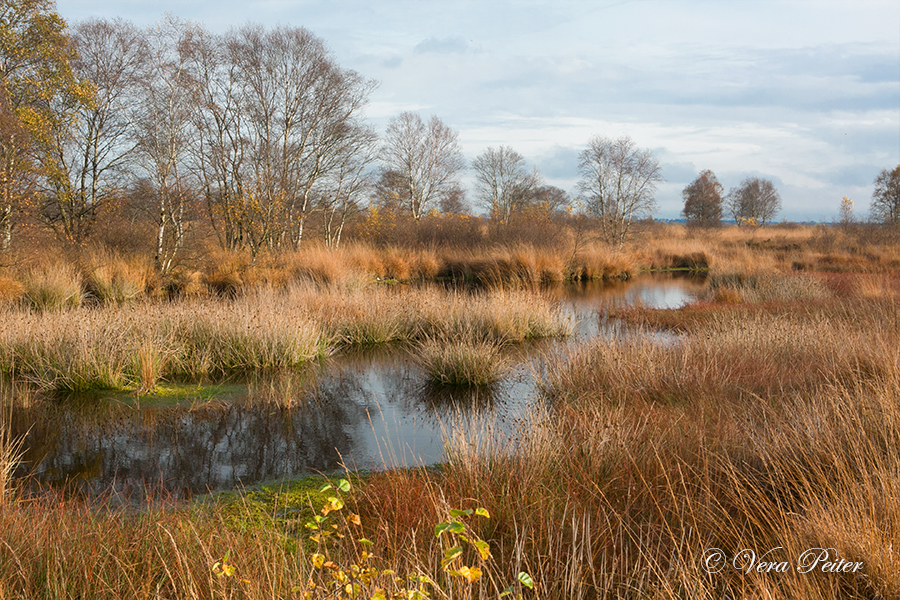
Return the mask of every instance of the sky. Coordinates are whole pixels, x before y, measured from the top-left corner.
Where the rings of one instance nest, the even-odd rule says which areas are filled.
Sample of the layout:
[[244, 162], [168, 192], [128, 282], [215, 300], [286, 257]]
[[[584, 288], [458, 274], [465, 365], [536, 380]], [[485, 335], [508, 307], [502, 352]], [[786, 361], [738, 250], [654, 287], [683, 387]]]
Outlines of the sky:
[[90, 18], [122, 18], [143, 26], [155, 24], [168, 12], [221, 33], [248, 23], [305, 27], [325, 41], [338, 63], [380, 83], [366, 110], [368, 120], [382, 135], [390, 118], [410, 109], [426, 119], [434, 114], [457, 132], [464, 154], [471, 161], [488, 147], [508, 146], [516, 150], [552, 184], [575, 194], [578, 180], [578, 155], [594, 136], [632, 138], [638, 147], [651, 150], [659, 161], [666, 181], [657, 188], [658, 218], [678, 218], [683, 207], [682, 191], [702, 170], [711, 169], [728, 192], [748, 176], [771, 179], [782, 196], [783, 210], [778, 220], [836, 221], [842, 195], [851, 197], [858, 218], [867, 218], [875, 177], [900, 163], [900, 3], [895, 0], [519, 0], [57, 0], [57, 10], [70, 24]]

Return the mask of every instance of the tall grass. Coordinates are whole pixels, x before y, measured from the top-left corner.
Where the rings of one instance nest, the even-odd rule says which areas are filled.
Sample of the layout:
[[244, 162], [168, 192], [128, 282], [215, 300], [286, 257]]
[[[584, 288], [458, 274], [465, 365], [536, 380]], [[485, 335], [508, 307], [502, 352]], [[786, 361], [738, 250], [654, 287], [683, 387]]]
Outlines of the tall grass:
[[[340, 529], [344, 536], [317, 547], [296, 517], [297, 506], [277, 506], [250, 522], [219, 507], [128, 512], [50, 498], [0, 505], [0, 590], [7, 596], [260, 598], [301, 596], [339, 598], [347, 589], [333, 584], [338, 572], [391, 569], [409, 588], [409, 574], [434, 579], [433, 597], [487, 599], [527, 570], [536, 590], [514, 589], [527, 598], [890, 598], [900, 596], [900, 451], [900, 300], [894, 278], [868, 275], [863, 278], [758, 278], [715, 283], [735, 290], [735, 302], [703, 304], [667, 315], [679, 334], [666, 343], [600, 340], [546, 360], [540, 376], [545, 401], [529, 410], [515, 436], [449, 437], [448, 462], [441, 470], [396, 470], [370, 475], [346, 501]], [[225, 301], [211, 299], [38, 313], [7, 307], [0, 320], [0, 364], [20, 374], [29, 367], [22, 349], [38, 343], [46, 355], [64, 334], [34, 335], [35, 330], [74, 331], [81, 318], [86, 340], [105, 336], [115, 340], [100, 349], [120, 358], [125, 376], [148, 381], [166, 372], [209, 373], [218, 369], [267, 364], [293, 347], [308, 349], [293, 356], [372, 339], [500, 344], [565, 330], [565, 321], [549, 302], [529, 292], [489, 291], [473, 294], [399, 287], [355, 290], [297, 286], [285, 293], [268, 290]], [[454, 551], [434, 530], [453, 508], [486, 508], [491, 518], [466, 521], [467, 538], [487, 541], [493, 558], [480, 564], [477, 552], [464, 545], [462, 560], [483, 566], [483, 576], [469, 585], [450, 577], [442, 560]], [[732, 558], [745, 548], [790, 564], [786, 573], [706, 569], [708, 550], [716, 548]], [[795, 569], [803, 552], [816, 548], [864, 566], [856, 572], [802, 572]], [[353, 334], [348, 324], [381, 315], [395, 323], [380, 334]], [[361, 585], [358, 596], [375, 596], [375, 583]], [[323, 554], [317, 569], [312, 552]]]
[[437, 336], [454, 340], [467, 340], [473, 336], [503, 342], [567, 334], [570, 324], [549, 300], [531, 292], [498, 292], [475, 294], [420, 288], [395, 289], [380, 287], [350, 291], [297, 285], [286, 291], [262, 287], [233, 298], [190, 298], [170, 303], [150, 301], [58, 311], [34, 312], [7, 305], [0, 308], [0, 370], [21, 377], [48, 389], [67, 391], [132, 387], [148, 391], [161, 379], [219, 377], [262, 370], [291, 369], [331, 352], [333, 348], [386, 343], [394, 341], [411, 342]]
[[[527, 565], [543, 597], [774, 598], [865, 598], [897, 596], [900, 524], [896, 493], [900, 461], [895, 442], [900, 424], [900, 354], [896, 326], [900, 307], [894, 298], [860, 307], [848, 299], [809, 311], [795, 305], [789, 315], [750, 311], [692, 327], [676, 344], [615, 344], [601, 341], [571, 355], [551, 358], [542, 379], [551, 408], [545, 413], [534, 411], [514, 443], [499, 447], [490, 442], [451, 437], [449, 465], [440, 474], [392, 472], [373, 478], [362, 499], [362, 516], [381, 520], [377, 541], [396, 548], [420, 547], [428, 541], [419, 535], [441, 506], [476, 499], [496, 517], [480, 532], [512, 564]], [[719, 547], [731, 558], [745, 548], [791, 564], [787, 574], [744, 572], [730, 567], [716, 574], [704, 569], [705, 552]], [[797, 561], [810, 548], [829, 548], [830, 556], [864, 564], [857, 573], [798, 572]]]
[[483, 340], [449, 340], [437, 338], [425, 340], [416, 347], [415, 355], [418, 363], [434, 383], [444, 385], [467, 386], [489, 386], [499, 381], [509, 364], [502, 353], [503, 344], [497, 341]]
[[61, 262], [57, 262], [42, 267], [28, 273], [24, 281], [25, 297], [28, 304], [39, 311], [51, 311], [71, 307], [77, 307], [82, 304], [84, 297], [81, 277], [72, 266]]

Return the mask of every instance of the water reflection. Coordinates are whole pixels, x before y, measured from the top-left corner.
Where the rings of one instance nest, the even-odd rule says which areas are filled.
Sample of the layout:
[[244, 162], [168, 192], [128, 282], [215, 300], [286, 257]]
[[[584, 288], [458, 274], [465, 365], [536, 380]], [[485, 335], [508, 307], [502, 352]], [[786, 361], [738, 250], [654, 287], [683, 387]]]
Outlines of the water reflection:
[[[42, 484], [64, 484], [88, 494], [114, 492], [139, 495], [158, 486], [176, 495], [226, 489], [315, 472], [333, 472], [345, 464], [350, 468], [375, 469], [394, 466], [432, 464], [445, 460], [444, 441], [449, 433], [472, 440], [513, 435], [517, 425], [527, 420], [538, 397], [529, 365], [561, 343], [548, 341], [518, 345], [509, 351], [516, 368], [492, 389], [453, 388], [429, 384], [404, 347], [393, 346], [357, 351], [329, 359], [301, 373], [280, 374], [222, 387], [215, 397], [172, 403], [139, 404], [121, 395], [58, 399], [30, 396], [27, 402], [12, 402], [12, 434], [26, 436], [25, 459], [22, 469]], [[634, 332], [604, 317], [608, 305], [640, 302], [648, 306], [675, 307], [691, 299], [703, 284], [687, 279], [655, 278], [614, 285], [587, 284], [546, 290], [574, 317], [576, 334], [567, 346], [595, 336], [628, 336]]]

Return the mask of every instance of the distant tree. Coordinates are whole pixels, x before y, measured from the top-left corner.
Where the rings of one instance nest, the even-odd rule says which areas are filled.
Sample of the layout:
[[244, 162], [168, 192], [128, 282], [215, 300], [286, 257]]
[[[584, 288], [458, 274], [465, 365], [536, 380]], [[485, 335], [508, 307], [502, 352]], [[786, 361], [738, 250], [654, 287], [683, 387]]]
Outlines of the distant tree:
[[726, 199], [729, 211], [738, 225], [751, 224], [764, 225], [774, 219], [781, 209], [781, 199], [772, 182], [766, 179], [754, 177], [745, 179], [738, 187], [730, 190]]
[[344, 226], [348, 218], [359, 212], [364, 198], [371, 187], [371, 176], [367, 168], [377, 159], [377, 136], [374, 131], [364, 126], [359, 125], [353, 128], [348, 128], [343, 138], [344, 148], [334, 156], [344, 157], [342, 161], [335, 160], [333, 166], [321, 180], [318, 190], [319, 195], [317, 206], [322, 214], [323, 233], [326, 245], [331, 249], [339, 246]]
[[874, 219], [885, 224], [892, 225], [900, 225], [900, 164], [891, 171], [883, 169], [875, 181], [875, 187], [872, 198], [871, 212]]
[[432, 116], [428, 123], [424, 123], [417, 113], [405, 112], [389, 121], [381, 157], [389, 169], [397, 173], [403, 183], [398, 200], [417, 222], [429, 209], [458, 188], [458, 175], [465, 167], [465, 162], [457, 140], [458, 134], [447, 126], [437, 116]]
[[392, 212], [396, 212], [402, 209], [401, 200], [405, 192], [405, 181], [402, 175], [399, 171], [388, 168], [381, 168], [378, 173], [373, 186], [372, 191], [371, 204], [380, 210], [386, 210]]
[[191, 74], [191, 45], [196, 34], [195, 26], [170, 16], [146, 32], [146, 55], [138, 84], [141, 101], [133, 104], [130, 117], [136, 143], [134, 161], [136, 167], [146, 173], [146, 185], [152, 187], [152, 192], [138, 195], [148, 201], [147, 208], [156, 227], [155, 266], [162, 275], [168, 274], [179, 257], [187, 236], [189, 208], [199, 195], [200, 183], [190, 167], [189, 158], [195, 130], [195, 101], [196, 83]]
[[471, 214], [471, 208], [466, 198], [465, 190], [459, 185], [452, 189], [440, 199], [439, 204], [440, 212], [446, 215], [451, 214]]
[[559, 215], [564, 212], [570, 201], [568, 194], [563, 190], [557, 187], [549, 185], [541, 185], [532, 189], [528, 201], [526, 209], [530, 214], [535, 214], [548, 219]]
[[845, 226], [853, 224], [855, 220], [853, 209], [853, 201], [846, 196], [843, 195], [840, 206], [840, 214], [839, 221], [841, 225]]
[[338, 65], [322, 40], [303, 28], [283, 27], [267, 30], [260, 26], [246, 25], [218, 37], [198, 29], [191, 38], [192, 70], [197, 95], [196, 134], [192, 160], [200, 181], [210, 220], [223, 248], [248, 248], [253, 255], [267, 248], [301, 245], [305, 224], [327, 189], [348, 165], [346, 152], [356, 146], [346, 140], [361, 130], [361, 112], [376, 84]]
[[0, 251], [5, 251], [10, 248], [17, 215], [32, 203], [36, 194], [38, 173], [35, 165], [30, 135], [8, 103], [4, 89], [0, 88]]
[[723, 214], [723, 187], [718, 181], [714, 173], [710, 170], [705, 170], [690, 184], [682, 191], [684, 202], [683, 214], [689, 225], [708, 227], [719, 225]]
[[588, 212], [599, 219], [603, 237], [608, 243], [620, 245], [624, 242], [634, 219], [652, 215], [656, 207], [654, 196], [657, 183], [663, 181], [660, 165], [650, 151], [639, 149], [628, 136], [615, 140], [597, 136], [589, 142], [589, 147], [580, 153], [579, 171], [581, 176], [579, 187]]
[[489, 211], [493, 221], [507, 225], [514, 214], [522, 212], [532, 196], [533, 191], [539, 184], [539, 174], [528, 170], [524, 158], [510, 147], [502, 146], [498, 148], [489, 147], [472, 162], [472, 167], [475, 172], [476, 195], [481, 205]]

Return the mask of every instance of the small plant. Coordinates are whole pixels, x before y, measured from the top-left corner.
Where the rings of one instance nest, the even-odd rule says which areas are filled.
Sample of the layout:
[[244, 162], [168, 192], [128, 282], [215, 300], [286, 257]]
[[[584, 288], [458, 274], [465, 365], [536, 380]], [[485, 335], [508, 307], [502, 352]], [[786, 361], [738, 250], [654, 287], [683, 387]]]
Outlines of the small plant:
[[[492, 557], [489, 544], [475, 535], [464, 521], [475, 515], [486, 519], [490, 518], [489, 512], [484, 508], [479, 507], [475, 509], [451, 509], [449, 513], [450, 519], [435, 526], [435, 536], [440, 539], [444, 539], [446, 547], [443, 551], [441, 567], [449, 577], [462, 580], [469, 584], [475, 583], [482, 577], [485, 566]], [[476, 551], [481, 566], [467, 566], [462, 560], [466, 545]], [[518, 583], [532, 590], [535, 582], [527, 572], [519, 572], [517, 576]], [[500, 592], [499, 597], [511, 596], [517, 585], [513, 584]], [[522, 598], [521, 594], [517, 594], [516, 598]]]
[[[348, 598], [367, 597], [376, 600], [419, 600], [436, 596], [449, 597], [456, 581], [463, 584], [466, 597], [472, 597], [471, 586], [481, 580], [489, 569], [492, 558], [489, 544], [477, 536], [465, 522], [472, 517], [491, 518], [486, 509], [451, 509], [447, 520], [436, 525], [434, 531], [443, 551], [440, 566], [447, 579], [444, 586], [424, 573], [416, 572], [401, 577], [392, 568], [383, 568], [378, 565], [378, 558], [373, 552], [373, 542], [363, 537], [357, 538], [350, 533], [363, 527], [360, 517], [354, 513], [343, 514], [345, 503], [341, 495], [351, 492], [351, 484], [347, 479], [340, 479], [335, 487], [329, 483], [321, 488], [320, 492], [335, 491], [334, 495], [328, 497], [324, 508], [305, 527], [313, 532], [309, 539], [317, 544], [316, 551], [309, 556], [314, 572], [322, 574], [318, 579], [311, 577], [304, 593], [306, 598], [313, 598], [312, 592], [323, 587], [332, 598]], [[494, 586], [500, 598], [511, 596], [519, 585], [533, 590], [534, 582], [527, 572], [518, 572], [517, 582], [501, 591], [498, 586]], [[356, 553], [340, 561], [341, 549], [345, 552], [352, 548]], [[468, 564], [465, 560], [466, 548], [477, 562]], [[218, 568], [226, 570], [227, 555]], [[300, 586], [295, 586], [293, 592], [304, 591]], [[332, 542], [342, 540], [340, 545]]]

